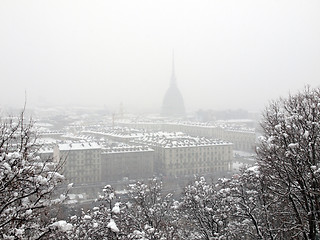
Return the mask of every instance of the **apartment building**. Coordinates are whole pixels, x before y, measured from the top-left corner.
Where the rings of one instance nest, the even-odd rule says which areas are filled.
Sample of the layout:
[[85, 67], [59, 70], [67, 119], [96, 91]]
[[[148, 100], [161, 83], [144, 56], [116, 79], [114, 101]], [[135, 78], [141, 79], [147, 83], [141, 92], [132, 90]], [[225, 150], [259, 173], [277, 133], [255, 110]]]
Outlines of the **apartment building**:
[[102, 162], [101, 168], [102, 172], [102, 181], [113, 181], [125, 179], [132, 180], [151, 178], [154, 174], [154, 150], [146, 146], [127, 146], [110, 147], [103, 149], [101, 160]]
[[142, 138], [133, 140], [134, 143], [146, 145], [155, 150], [154, 166], [155, 172], [161, 175], [170, 177], [177, 176], [185, 176], [197, 174], [201, 175], [218, 173], [230, 171], [232, 166], [233, 150], [233, 144], [228, 142], [212, 139], [197, 137], [193, 137], [180, 133], [156, 132], [158, 133], [153, 133], [145, 134]]
[[92, 142], [82, 142], [78, 143], [71, 143], [59, 144], [55, 146], [54, 151], [54, 159], [62, 159], [62, 161], [65, 161], [62, 172], [68, 182], [77, 183], [93, 183], [101, 181], [101, 151], [102, 147], [98, 143]]
[[163, 122], [159, 123], [139, 122], [122, 122], [118, 125], [132, 127], [139, 129], [146, 129], [155, 131], [159, 131], [159, 128], [161, 131], [174, 132], [182, 132], [187, 134], [191, 136], [196, 136], [209, 138], [222, 139], [226, 141], [230, 142], [234, 144], [234, 149], [237, 150], [249, 152], [254, 152], [256, 143], [256, 134], [255, 129], [238, 126], [222, 123], [214, 125], [207, 124], [203, 123], [191, 122]]

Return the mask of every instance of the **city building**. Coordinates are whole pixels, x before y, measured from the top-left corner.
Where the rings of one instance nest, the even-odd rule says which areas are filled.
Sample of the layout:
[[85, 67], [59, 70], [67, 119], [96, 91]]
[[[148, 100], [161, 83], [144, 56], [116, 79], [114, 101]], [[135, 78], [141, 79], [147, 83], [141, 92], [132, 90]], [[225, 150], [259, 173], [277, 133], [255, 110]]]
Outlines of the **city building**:
[[234, 145], [234, 149], [241, 151], [247, 152], [251, 152], [251, 153], [255, 152], [256, 144], [256, 134], [253, 130], [247, 129], [236, 129], [228, 128], [230, 129], [226, 129], [225, 128], [223, 140], [224, 139], [233, 143]]
[[254, 129], [240, 126], [238, 126], [235, 124], [230, 124], [222, 123], [211, 125], [213, 124], [209, 124], [194, 122], [159, 122], [155, 123], [149, 122], [119, 122], [118, 125], [139, 129], [147, 129], [150, 131], [155, 131], [182, 132], [195, 137], [202, 137], [220, 139], [230, 142], [234, 144], [234, 149], [247, 152], [255, 152], [256, 140], [256, 133]]
[[79, 142], [77, 143], [71, 143], [59, 144], [55, 146], [54, 151], [54, 159], [60, 159], [65, 162], [62, 172], [68, 182], [75, 183], [95, 183], [101, 181], [101, 151], [102, 147], [98, 143], [92, 142]]
[[114, 181], [126, 179], [131, 180], [146, 179], [152, 177], [154, 174], [154, 170], [153, 166], [154, 160], [154, 150], [146, 146], [127, 146], [110, 147], [103, 149], [101, 170], [102, 174], [102, 181]]
[[105, 129], [102, 131], [91, 131], [87, 130], [82, 132], [87, 135], [93, 136], [96, 138], [104, 139], [105, 140], [109, 140], [109, 142], [117, 142], [128, 143], [133, 139], [143, 136], [143, 132], [141, 130], [123, 127], [117, 127], [113, 128]]
[[196, 174], [197, 175], [216, 174], [225, 173], [231, 170], [232, 166], [233, 152], [233, 146], [231, 143], [219, 140], [197, 137], [193, 137], [180, 133], [157, 132], [158, 133], [145, 134], [142, 138], [133, 140], [134, 143], [139, 144], [144, 144], [155, 150], [154, 169], [156, 174], [169, 177], [188, 176]]
[[36, 155], [39, 156], [42, 162], [52, 162], [53, 160], [53, 153], [54, 145], [50, 146], [52, 145], [45, 145], [43, 146], [37, 151]]

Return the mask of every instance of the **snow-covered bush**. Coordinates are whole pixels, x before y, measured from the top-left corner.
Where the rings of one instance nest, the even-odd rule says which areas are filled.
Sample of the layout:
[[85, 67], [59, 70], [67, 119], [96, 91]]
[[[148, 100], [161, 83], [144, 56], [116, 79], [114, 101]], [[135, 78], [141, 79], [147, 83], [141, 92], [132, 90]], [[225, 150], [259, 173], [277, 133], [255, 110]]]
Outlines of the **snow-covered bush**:
[[231, 179], [220, 179], [216, 185], [219, 190], [217, 192], [217, 198], [220, 199], [221, 211], [226, 216], [228, 216], [228, 221], [225, 227], [225, 235], [230, 239], [269, 239], [273, 234], [271, 226], [273, 222], [274, 217], [269, 210], [269, 203], [273, 201], [273, 195], [265, 192], [265, 187], [263, 183], [263, 178], [261, 175], [259, 166], [252, 166], [252, 167], [241, 169], [239, 174], [234, 175]]
[[8, 118], [0, 122], [0, 239], [30, 239], [47, 238], [54, 232], [69, 231], [71, 226], [55, 220], [52, 209], [64, 200], [64, 196], [58, 197], [52, 195], [58, 184], [63, 180], [63, 176], [58, 173], [60, 165], [55, 163], [50, 159], [44, 161], [37, 157], [37, 151], [39, 148], [35, 142], [36, 138], [33, 130], [32, 121], [25, 123], [23, 112], [19, 118]]
[[263, 136], [257, 151], [261, 174], [263, 175], [267, 191], [273, 195], [273, 202], [269, 202], [268, 211], [272, 213], [275, 220], [278, 224], [272, 227], [282, 239], [319, 239], [320, 235], [320, 140], [320, 89], [311, 89], [307, 87], [304, 91], [272, 103], [266, 108], [261, 126], [263, 130]]
[[90, 210], [86, 211], [82, 211], [81, 216], [72, 216], [70, 220], [74, 227], [72, 232], [69, 232], [69, 239], [106, 239], [111, 240], [120, 239], [119, 229], [117, 225], [118, 214], [120, 213], [120, 202], [113, 203], [117, 199], [114, 190], [110, 185], [106, 185], [103, 189], [103, 195], [100, 195], [96, 202], [100, 205]]
[[75, 216], [71, 217], [71, 222], [74, 226], [73, 230], [68, 236], [73, 239], [98, 239], [137, 240], [166, 239], [170, 240], [181, 239], [177, 225], [178, 218], [175, 215], [174, 203], [171, 194], [164, 195], [162, 191], [162, 186], [161, 182], [154, 179], [147, 184], [139, 182], [128, 186], [128, 195], [122, 198], [118, 198], [110, 185], [105, 186], [103, 190], [103, 195], [98, 199], [99, 207], [95, 207], [91, 210], [83, 212], [81, 216]]
[[119, 221], [120, 228], [121, 228], [124, 235], [124, 239], [169, 239], [167, 240], [181, 239], [178, 227], [178, 222], [179, 220], [176, 215], [174, 208], [173, 209], [174, 203], [171, 193], [164, 194], [162, 187], [162, 182], [158, 180], [154, 179], [146, 183], [138, 182], [129, 186], [129, 200], [122, 206], [125, 206], [122, 211]]
[[225, 229], [228, 219], [228, 215], [225, 214], [226, 210], [222, 204], [222, 198], [218, 193], [217, 189], [213, 183], [207, 183], [204, 177], [200, 177], [191, 184], [185, 187], [182, 200], [179, 207], [181, 212], [181, 217], [184, 223], [186, 235], [192, 236], [192, 239], [218, 239], [225, 235]]

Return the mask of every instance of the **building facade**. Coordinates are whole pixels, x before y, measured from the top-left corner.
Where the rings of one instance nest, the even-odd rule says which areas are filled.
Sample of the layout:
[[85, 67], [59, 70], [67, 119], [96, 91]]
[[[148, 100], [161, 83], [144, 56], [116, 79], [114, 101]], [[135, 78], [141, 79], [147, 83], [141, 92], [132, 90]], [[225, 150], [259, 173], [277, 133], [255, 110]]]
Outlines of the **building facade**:
[[200, 123], [188, 122], [190, 123], [176, 122], [148, 123], [149, 122], [137, 122], [127, 123], [123, 122], [119, 125], [125, 126], [129, 126], [138, 129], [145, 129], [157, 131], [162, 130], [160, 131], [177, 132], [182, 132], [187, 134], [191, 136], [196, 136], [210, 138], [221, 139], [230, 142], [234, 144], [234, 149], [247, 152], [255, 152], [256, 140], [256, 133], [253, 129], [230, 126], [224, 124], [222, 125], [209, 125]]
[[148, 135], [147, 134], [142, 138], [134, 141], [139, 144], [145, 144], [154, 149], [155, 151], [154, 168], [156, 174], [169, 177], [173, 177], [195, 175], [200, 175], [213, 174], [231, 171], [232, 167], [233, 151], [233, 145], [228, 142], [205, 138], [193, 137], [180, 133], [167, 133], [162, 132], [158, 133], [152, 133]]
[[97, 143], [91, 142], [92, 143], [86, 142], [82, 143], [78, 143], [58, 144], [54, 149], [54, 159], [60, 159], [65, 162], [62, 172], [68, 182], [73, 183], [95, 183], [101, 181], [101, 151], [102, 147]]
[[102, 181], [116, 181], [125, 179], [130, 180], [146, 179], [152, 177], [154, 174], [154, 169], [153, 165], [154, 161], [154, 150], [148, 147], [144, 146], [123, 146], [121, 147], [111, 147], [103, 149], [102, 157], [101, 161], [102, 161], [101, 169], [102, 173]]

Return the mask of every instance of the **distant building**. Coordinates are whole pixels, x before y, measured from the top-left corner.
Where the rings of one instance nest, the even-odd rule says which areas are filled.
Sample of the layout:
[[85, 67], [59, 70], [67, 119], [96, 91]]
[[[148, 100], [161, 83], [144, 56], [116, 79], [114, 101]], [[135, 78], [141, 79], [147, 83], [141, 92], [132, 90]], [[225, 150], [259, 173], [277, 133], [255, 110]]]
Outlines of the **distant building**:
[[111, 142], [117, 142], [128, 143], [133, 139], [141, 137], [143, 134], [140, 130], [128, 128], [118, 127], [114, 127], [116, 128], [108, 129], [107, 130], [102, 132], [92, 131], [84, 131], [85, 134], [93, 136], [97, 138], [100, 138], [107, 139]]
[[172, 68], [172, 73], [171, 78], [170, 85], [164, 97], [163, 102], [161, 114], [162, 116], [171, 117], [175, 117], [184, 116], [185, 114], [185, 110], [184, 101], [182, 95], [179, 90], [177, 86], [175, 74], [174, 63], [174, 59], [173, 57]]
[[146, 179], [151, 177], [154, 175], [153, 168], [154, 154], [154, 150], [146, 146], [122, 146], [118, 147], [110, 147], [103, 150], [102, 157], [101, 161], [102, 161], [101, 169], [102, 173], [102, 181], [113, 181], [122, 180], [125, 178], [129, 180]]
[[226, 129], [224, 132], [224, 139], [233, 143], [234, 143], [234, 148], [241, 151], [248, 152], [255, 152], [256, 140], [256, 134], [254, 131], [246, 129], [243, 130], [239, 129]]
[[155, 172], [164, 176], [172, 177], [177, 176], [185, 176], [197, 174], [201, 175], [226, 173], [231, 170], [232, 166], [233, 152], [233, 144], [225, 141], [197, 137], [193, 137], [180, 133], [169, 133], [159, 132], [157, 133], [146, 134], [143, 138], [134, 140], [135, 143], [147, 145], [155, 150], [155, 157], [154, 164]]
[[202, 123], [192, 122], [163, 122], [159, 123], [139, 122], [126, 123], [122, 122], [121, 125], [138, 129], [147, 129], [150, 131], [159, 131], [159, 130], [171, 132], [183, 132], [189, 135], [210, 138], [221, 139], [230, 142], [234, 144], [233, 149], [248, 152], [255, 152], [256, 140], [256, 133], [253, 128], [249, 128], [238, 126], [235, 124], [230, 125], [226, 124], [218, 124], [214, 125]]
[[43, 146], [38, 150], [37, 155], [40, 157], [41, 161], [46, 162], [50, 162], [54, 161], [53, 156], [53, 147], [55, 146], [45, 145]]
[[63, 167], [63, 174], [68, 182], [77, 183], [95, 183], [101, 181], [101, 146], [97, 143], [92, 142], [92, 143], [85, 142], [83, 143], [79, 143], [59, 144], [55, 147], [54, 152], [54, 159], [61, 159], [66, 161]]

